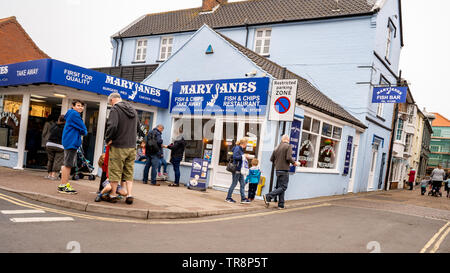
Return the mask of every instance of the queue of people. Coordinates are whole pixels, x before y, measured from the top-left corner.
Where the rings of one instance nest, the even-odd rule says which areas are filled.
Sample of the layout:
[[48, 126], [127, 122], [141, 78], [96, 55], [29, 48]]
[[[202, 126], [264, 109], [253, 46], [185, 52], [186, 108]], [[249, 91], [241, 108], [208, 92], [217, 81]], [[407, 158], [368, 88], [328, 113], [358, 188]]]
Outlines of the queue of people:
[[436, 196], [442, 196], [441, 188], [444, 184], [444, 188], [447, 193], [445, 197], [450, 198], [449, 175], [442, 169], [442, 165], [440, 164], [431, 172], [430, 176], [426, 176], [421, 182], [421, 195], [425, 195], [428, 186], [429, 190], [428, 195]]

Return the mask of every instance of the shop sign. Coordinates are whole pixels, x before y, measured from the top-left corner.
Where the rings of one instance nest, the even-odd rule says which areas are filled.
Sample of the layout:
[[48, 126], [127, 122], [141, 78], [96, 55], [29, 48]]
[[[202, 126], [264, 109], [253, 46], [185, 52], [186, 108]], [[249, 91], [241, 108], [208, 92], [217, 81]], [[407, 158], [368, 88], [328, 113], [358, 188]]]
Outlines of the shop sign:
[[169, 92], [165, 90], [134, 82], [88, 69], [51, 59], [45, 59], [13, 64], [5, 66], [0, 66], [0, 70], [4, 72], [0, 77], [0, 86], [22, 85], [26, 84], [45, 83], [51, 83], [78, 89], [88, 91], [107, 96], [114, 92], [120, 93], [123, 99], [159, 107], [164, 108], [168, 108]]
[[206, 182], [208, 171], [208, 166], [209, 162], [208, 160], [204, 160], [200, 158], [194, 158], [192, 163], [190, 179], [189, 182], [188, 189], [192, 189], [205, 191], [206, 189]]
[[297, 92], [298, 79], [284, 79], [282, 80], [273, 80], [272, 84], [271, 99], [270, 105], [269, 120], [284, 121], [293, 121], [295, 109], [295, 104]]
[[263, 115], [266, 113], [267, 101], [267, 95], [269, 83], [269, 78], [265, 77], [263, 78], [254, 78], [232, 79], [219, 80], [199, 81], [175, 82], [173, 83], [171, 103], [170, 109], [171, 113], [196, 114], [201, 114], [244, 115]]
[[348, 136], [347, 146], [345, 158], [344, 168], [343, 175], [347, 175], [349, 172], [350, 163], [351, 159], [352, 148], [353, 136]]
[[406, 102], [407, 92], [407, 87], [375, 87], [374, 86], [373, 91], [372, 103], [404, 103]]
[[[298, 120], [294, 120], [292, 123], [291, 127], [290, 138], [290, 143], [292, 147], [292, 156], [295, 161], [297, 161], [297, 157], [299, 144], [300, 138], [301, 126], [302, 122]], [[290, 168], [290, 172], [295, 172], [296, 167], [295, 166], [291, 166]]]

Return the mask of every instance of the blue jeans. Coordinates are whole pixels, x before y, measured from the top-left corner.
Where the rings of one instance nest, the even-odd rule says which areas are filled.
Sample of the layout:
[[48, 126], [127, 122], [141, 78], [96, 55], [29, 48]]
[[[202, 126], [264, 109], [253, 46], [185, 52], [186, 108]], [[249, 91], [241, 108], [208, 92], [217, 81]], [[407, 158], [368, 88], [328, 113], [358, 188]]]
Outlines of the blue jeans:
[[245, 185], [243, 176], [240, 172], [236, 172], [232, 174], [232, 183], [230, 187], [227, 195], [227, 199], [231, 199], [232, 198], [232, 194], [239, 180], [240, 187], [240, 190], [241, 200], [245, 200], [246, 199], [245, 194]]
[[158, 173], [160, 173], [161, 169], [161, 164], [163, 167], [163, 172], [166, 173], [167, 173], [167, 163], [164, 157], [160, 158], [160, 161], [158, 169]]
[[160, 159], [159, 155], [152, 155], [149, 157], [147, 157], [147, 160], [144, 169], [144, 173], [143, 182], [146, 183], [147, 183], [148, 179], [148, 175], [150, 167], [151, 166], [152, 167], [151, 174], [151, 182], [152, 184], [156, 184], [157, 168], [158, 168], [160, 163]]
[[182, 159], [183, 158], [173, 158], [172, 160], [171, 158], [171, 163], [172, 163], [175, 175], [175, 179], [174, 183], [177, 184], [179, 184], [181, 174], [180, 173], [180, 163]]

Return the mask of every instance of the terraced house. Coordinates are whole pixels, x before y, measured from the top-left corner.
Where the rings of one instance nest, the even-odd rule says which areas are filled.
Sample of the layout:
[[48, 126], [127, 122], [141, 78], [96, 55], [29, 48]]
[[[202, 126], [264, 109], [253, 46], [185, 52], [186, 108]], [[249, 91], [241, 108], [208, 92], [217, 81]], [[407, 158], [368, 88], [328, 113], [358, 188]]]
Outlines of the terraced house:
[[427, 172], [431, 172], [439, 164], [441, 164], [443, 169], [447, 172], [450, 171], [450, 120], [438, 113], [433, 113], [436, 117], [432, 123], [433, 133], [431, 137], [430, 148], [430, 152], [431, 152], [427, 168]]
[[[403, 44], [401, 0], [259, 0], [232, 2], [224, 0], [203, 0], [196, 8], [144, 15], [110, 37], [113, 46], [112, 67], [160, 65], [144, 82], [171, 91], [175, 81], [227, 79], [241, 77], [297, 78], [306, 83], [298, 86], [296, 117], [302, 122], [301, 143], [307, 141], [316, 150], [308, 152], [308, 163], [298, 168], [294, 184], [304, 184], [288, 190], [288, 198], [299, 198], [377, 190], [382, 189], [386, 178], [386, 169], [390, 138], [393, 122], [393, 104], [371, 104], [373, 86], [396, 85], [399, 78], [399, 58]], [[209, 48], [209, 56], [218, 56], [218, 51], [211, 43], [218, 37], [251, 63], [230, 63], [233, 58], [217, 58], [215, 66], [205, 72], [203, 56], [196, 59], [192, 45], [202, 47], [203, 55]], [[325, 142], [336, 143], [335, 158], [322, 165], [320, 151]], [[174, 118], [167, 120], [164, 113], [157, 111], [151, 113], [154, 121], [175, 122]], [[243, 136], [250, 125], [236, 125], [238, 135]], [[220, 158], [221, 146], [213, 144], [213, 154]], [[263, 122], [266, 131], [274, 124]], [[221, 176], [214, 169], [215, 180]], [[180, 51], [184, 58], [174, 57]], [[209, 39], [201, 43], [198, 37]], [[168, 132], [166, 141], [170, 141], [171, 134]], [[177, 71], [170, 62], [178, 64]], [[244, 73], [240, 66], [250, 69]], [[164, 76], [161, 71], [174, 74]], [[223, 123], [214, 123], [217, 129]], [[299, 150], [298, 157], [304, 156]], [[350, 147], [349, 155], [345, 150]], [[313, 88], [316, 92], [307, 92]], [[286, 128], [292, 127], [290, 122]]]

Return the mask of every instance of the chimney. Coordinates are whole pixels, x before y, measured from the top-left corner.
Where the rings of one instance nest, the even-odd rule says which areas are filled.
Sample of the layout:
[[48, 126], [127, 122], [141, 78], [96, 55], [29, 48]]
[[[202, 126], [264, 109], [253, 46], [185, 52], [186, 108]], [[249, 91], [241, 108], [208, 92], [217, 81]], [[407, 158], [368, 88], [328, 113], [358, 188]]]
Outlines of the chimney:
[[227, 0], [202, 0], [202, 12], [212, 11], [213, 8], [220, 4], [222, 5], [227, 3], [229, 1]]

